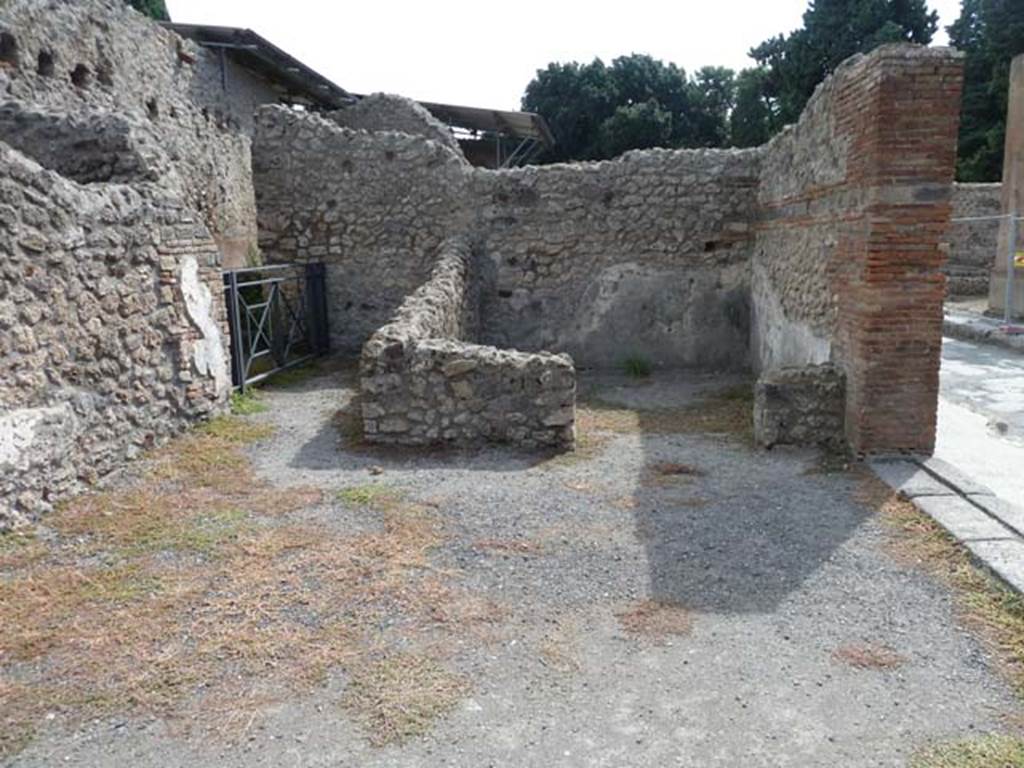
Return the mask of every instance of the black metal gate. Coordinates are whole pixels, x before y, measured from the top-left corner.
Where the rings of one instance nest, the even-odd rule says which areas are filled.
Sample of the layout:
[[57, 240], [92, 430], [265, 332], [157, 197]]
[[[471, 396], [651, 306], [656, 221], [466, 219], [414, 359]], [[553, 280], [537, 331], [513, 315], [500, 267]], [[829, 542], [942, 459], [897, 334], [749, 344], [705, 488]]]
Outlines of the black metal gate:
[[327, 323], [325, 283], [325, 267], [323, 263], [271, 265], [228, 271], [223, 274], [230, 332], [233, 385], [241, 390], [284, 369], [301, 364], [328, 351], [329, 339]]

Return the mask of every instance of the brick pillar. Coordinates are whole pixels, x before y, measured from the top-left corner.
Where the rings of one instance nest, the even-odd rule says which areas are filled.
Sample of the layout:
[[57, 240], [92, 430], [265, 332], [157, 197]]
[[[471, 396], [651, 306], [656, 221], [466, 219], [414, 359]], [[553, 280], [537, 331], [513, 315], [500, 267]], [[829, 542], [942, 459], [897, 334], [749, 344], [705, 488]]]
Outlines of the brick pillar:
[[[1024, 53], [1013, 59], [1010, 72], [1004, 160], [1002, 183], [1002, 213], [1024, 214]], [[998, 248], [994, 259], [990, 282], [989, 308], [1003, 315], [1006, 303], [1006, 282], [1008, 270], [1008, 250], [1009, 222], [1000, 222]], [[1024, 268], [1018, 267], [1014, 270], [1013, 293], [1011, 317], [1024, 317]], [[1017, 237], [1017, 251], [1024, 251], [1024, 226], [1018, 224]]]
[[931, 452], [934, 446], [942, 327], [942, 309], [945, 279], [940, 270], [945, 258], [940, 246], [949, 224], [962, 79], [962, 57], [952, 50], [886, 46], [867, 56], [863, 71], [839, 94], [837, 118], [852, 142], [847, 171], [854, 213], [841, 233], [833, 284], [838, 304], [838, 336], [847, 377], [846, 436], [855, 453]]

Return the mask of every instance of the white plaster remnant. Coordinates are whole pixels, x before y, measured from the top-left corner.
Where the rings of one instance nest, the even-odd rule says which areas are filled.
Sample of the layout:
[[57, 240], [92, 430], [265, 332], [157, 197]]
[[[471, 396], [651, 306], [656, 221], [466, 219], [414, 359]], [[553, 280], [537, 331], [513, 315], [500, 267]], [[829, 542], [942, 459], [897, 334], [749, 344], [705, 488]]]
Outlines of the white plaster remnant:
[[218, 323], [213, 319], [213, 298], [209, 289], [199, 276], [198, 263], [194, 257], [188, 255], [183, 261], [181, 272], [181, 289], [189, 317], [202, 334], [202, 339], [196, 342], [193, 348], [193, 363], [199, 374], [213, 377], [218, 395], [226, 393], [230, 385], [227, 361], [224, 352], [223, 340]]
[[0, 469], [7, 471], [28, 469], [31, 463], [30, 454], [32, 447], [43, 437], [48, 435], [50, 430], [44, 429], [49, 425], [57, 425], [72, 426], [73, 415], [65, 404], [60, 406], [29, 408], [20, 409], [0, 415]]
[[819, 335], [806, 323], [793, 320], [788, 317], [780, 299], [762, 269], [755, 265], [753, 272], [752, 291], [754, 295], [752, 325], [752, 350], [755, 367], [758, 371], [767, 371], [781, 368], [823, 364], [831, 361], [832, 345], [829, 339]]

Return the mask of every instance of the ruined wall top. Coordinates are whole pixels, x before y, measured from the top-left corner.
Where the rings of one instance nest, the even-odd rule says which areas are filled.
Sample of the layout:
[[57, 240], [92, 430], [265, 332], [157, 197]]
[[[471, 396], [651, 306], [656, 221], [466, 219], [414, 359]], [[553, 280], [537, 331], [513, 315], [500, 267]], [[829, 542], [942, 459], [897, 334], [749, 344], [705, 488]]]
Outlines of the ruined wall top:
[[377, 93], [364, 97], [352, 105], [327, 114], [330, 119], [347, 128], [374, 132], [393, 131], [416, 135], [442, 143], [458, 154], [460, 158], [465, 159], [459, 144], [447, 126], [435, 117], [424, 107], [411, 99], [393, 94]]

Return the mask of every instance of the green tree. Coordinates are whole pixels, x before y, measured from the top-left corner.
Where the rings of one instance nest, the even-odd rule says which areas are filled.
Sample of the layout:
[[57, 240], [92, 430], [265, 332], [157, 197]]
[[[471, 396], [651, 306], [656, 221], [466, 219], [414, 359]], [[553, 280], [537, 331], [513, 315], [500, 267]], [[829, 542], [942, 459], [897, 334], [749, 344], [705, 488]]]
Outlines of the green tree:
[[617, 107], [614, 113], [602, 122], [597, 137], [595, 154], [607, 158], [615, 157], [630, 149], [643, 149], [670, 145], [673, 129], [673, 119], [671, 114], [660, 107], [656, 100], [650, 99], [642, 103]]
[[730, 69], [705, 67], [691, 80], [682, 69], [642, 54], [617, 57], [609, 66], [597, 59], [588, 64], [554, 63], [539, 71], [527, 87], [521, 104], [525, 110], [537, 112], [546, 118], [556, 139], [556, 146], [542, 160], [549, 161], [610, 158], [630, 149], [659, 146], [676, 147], [720, 146], [728, 142], [728, 118], [734, 95], [734, 76]]
[[951, 44], [966, 53], [962, 107], [958, 148], [957, 177], [963, 181], [998, 181], [1001, 177], [1005, 137], [1005, 127], [1010, 62], [1014, 56], [1024, 52], [1024, 0], [962, 0], [960, 17], [947, 28]]
[[764, 67], [744, 69], [736, 78], [735, 103], [729, 118], [730, 142], [733, 146], [744, 147], [758, 146], [769, 140], [782, 126], [776, 102], [768, 95], [768, 85], [769, 71]]
[[166, 7], [165, 0], [127, 0], [128, 4], [142, 13], [154, 19], [161, 21], [169, 21], [170, 17]]
[[866, 52], [886, 42], [909, 42], [928, 44], [937, 28], [938, 16], [927, 8], [925, 0], [812, 0], [803, 16], [803, 26], [790, 34], [773, 37], [751, 50], [750, 54], [764, 71], [763, 93], [771, 102], [782, 124], [795, 121], [818, 84], [844, 60], [857, 52]]

